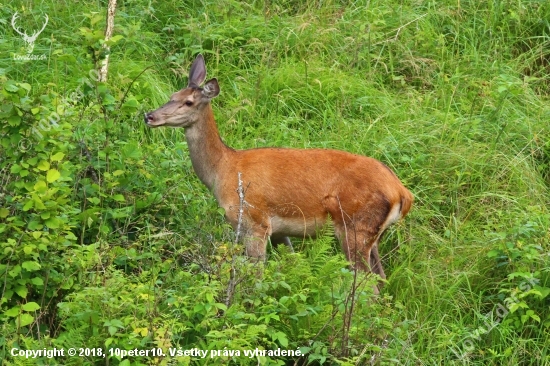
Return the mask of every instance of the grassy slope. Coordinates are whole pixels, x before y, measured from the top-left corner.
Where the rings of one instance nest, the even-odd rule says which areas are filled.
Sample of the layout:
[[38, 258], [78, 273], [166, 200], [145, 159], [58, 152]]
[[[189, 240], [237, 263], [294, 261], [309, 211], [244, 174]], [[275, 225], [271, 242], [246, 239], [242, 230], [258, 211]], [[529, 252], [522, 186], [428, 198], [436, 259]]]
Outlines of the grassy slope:
[[[147, 96], [141, 103], [144, 110], [155, 108], [184, 83], [189, 63], [196, 52], [206, 53], [209, 76], [218, 77], [223, 93], [214, 103], [222, 136], [229, 145], [238, 148], [263, 146], [332, 147], [372, 156], [388, 163], [417, 197], [411, 214], [387, 235], [382, 245], [389, 281], [385, 291], [399, 307], [398, 324], [408, 324], [390, 343], [386, 354], [406, 364], [441, 364], [453, 357], [448, 346], [458, 345], [474, 330], [483, 325], [478, 315], [492, 311], [505, 276], [486, 255], [496, 244], [499, 232], [506, 234], [547, 212], [549, 189], [540, 168], [543, 144], [549, 139], [548, 56], [550, 6], [542, 1], [516, 1], [484, 2], [470, 1], [412, 2], [392, 1], [340, 2], [287, 1], [247, 4], [226, 0], [223, 7], [217, 2], [157, 2], [130, 1], [120, 6], [117, 16], [118, 32], [127, 37], [112, 49], [110, 84], [120, 90], [148, 64], [158, 65], [141, 76], [132, 93]], [[119, 138], [137, 141], [158, 160], [146, 161], [148, 173], [169, 184], [164, 192], [172, 231], [184, 225], [188, 231], [197, 216], [206, 214], [213, 227], [222, 221], [211, 196], [198, 184], [190, 169], [181, 130], [146, 131], [137, 116]], [[518, 332], [502, 324], [476, 342], [475, 357], [469, 363], [536, 364], [547, 355], [548, 332]], [[84, 54], [79, 40], [74, 30], [91, 24], [82, 14], [103, 10], [101, 4], [46, 3], [36, 7], [50, 15], [51, 49], [63, 49], [64, 54]], [[11, 78], [24, 81], [44, 90], [52, 79], [59, 93], [72, 89], [91, 63], [67, 67], [52, 54], [47, 65], [34, 63], [25, 66], [13, 63], [3, 54], [2, 63]], [[208, 223], [175, 244], [210, 240]], [[6, 23], [2, 52], [22, 45]], [[18, 6], [2, 7], [4, 20]], [[214, 240], [219, 242], [228, 231], [224, 228]], [[87, 127], [76, 126], [78, 133], [86, 134]], [[45, 40], [36, 47], [46, 52]]]

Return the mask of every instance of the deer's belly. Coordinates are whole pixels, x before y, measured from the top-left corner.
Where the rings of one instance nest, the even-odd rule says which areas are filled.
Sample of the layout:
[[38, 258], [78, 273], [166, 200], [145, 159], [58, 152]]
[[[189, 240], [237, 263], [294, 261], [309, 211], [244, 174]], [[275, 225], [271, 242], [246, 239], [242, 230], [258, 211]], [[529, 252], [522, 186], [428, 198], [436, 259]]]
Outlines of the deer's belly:
[[317, 230], [321, 228], [326, 223], [326, 217], [321, 216], [317, 217], [290, 217], [272, 216], [270, 219], [271, 235], [285, 236], [300, 237], [315, 236]]

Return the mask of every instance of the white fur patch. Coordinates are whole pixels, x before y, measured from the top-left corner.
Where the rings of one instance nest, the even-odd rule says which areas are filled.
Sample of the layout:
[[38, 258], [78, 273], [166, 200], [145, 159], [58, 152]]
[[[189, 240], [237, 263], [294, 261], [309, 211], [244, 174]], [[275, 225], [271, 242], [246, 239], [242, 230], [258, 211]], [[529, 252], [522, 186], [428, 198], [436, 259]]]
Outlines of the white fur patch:
[[388, 216], [384, 222], [381, 228], [381, 232], [382, 232], [388, 227], [399, 220], [401, 217], [401, 204], [395, 204], [390, 211], [390, 212]]
[[277, 216], [273, 216], [270, 218], [271, 230], [271, 234], [269, 235], [275, 234], [298, 237], [307, 236], [312, 236], [316, 234], [316, 230], [324, 224], [324, 220], [318, 220], [309, 218], [309, 219], [281, 217]]

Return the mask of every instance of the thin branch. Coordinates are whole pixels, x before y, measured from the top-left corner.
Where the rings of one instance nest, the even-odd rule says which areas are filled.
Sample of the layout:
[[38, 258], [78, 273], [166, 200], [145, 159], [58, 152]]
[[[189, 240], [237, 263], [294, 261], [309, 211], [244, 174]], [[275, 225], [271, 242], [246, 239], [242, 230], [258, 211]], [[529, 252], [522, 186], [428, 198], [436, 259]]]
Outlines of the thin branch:
[[[372, 45], [375, 46], [383, 43], [390, 42], [395, 42], [397, 39], [402, 29], [415, 22], [419, 20], [427, 15], [427, 13], [426, 13], [407, 23], [403, 25], [396, 29], [397, 32], [396, 32], [395, 36], [385, 40], [378, 42]], [[392, 32], [389, 32], [385, 34], [388, 34]]]
[[241, 173], [242, 172], [238, 172], [238, 187], [237, 192], [239, 196], [239, 205], [238, 222], [237, 226], [235, 242], [238, 243], [240, 237], [242, 226], [242, 217], [243, 217], [245, 201], [244, 196], [244, 191], [242, 186]]
[[144, 69], [135, 77], [127, 88], [121, 100], [120, 101], [117, 109], [119, 109], [121, 107], [125, 100], [132, 86], [139, 77], [147, 70], [151, 68], [156, 65], [150, 65]]
[[[244, 280], [244, 276], [237, 280], [237, 274], [235, 266], [235, 254], [232, 250], [231, 257], [231, 264], [230, 277], [229, 282], [227, 286], [225, 304], [228, 308], [231, 305], [232, 299], [236, 288], [238, 284]], [[236, 230], [235, 245], [238, 244], [241, 235], [243, 214], [244, 212], [244, 207], [246, 204], [245, 197], [245, 193], [243, 187], [241, 176], [241, 172], [238, 172], [238, 185], [237, 192], [239, 196], [239, 208], [237, 228]]]

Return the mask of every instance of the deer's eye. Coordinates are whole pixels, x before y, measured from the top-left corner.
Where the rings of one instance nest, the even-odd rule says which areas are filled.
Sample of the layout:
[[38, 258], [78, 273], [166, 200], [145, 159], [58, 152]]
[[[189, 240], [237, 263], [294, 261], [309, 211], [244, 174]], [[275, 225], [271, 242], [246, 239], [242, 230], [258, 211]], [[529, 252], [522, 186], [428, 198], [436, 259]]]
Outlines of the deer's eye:
[[192, 106], [193, 104], [193, 102], [188, 100], [188, 101], [185, 102], [185, 105], [188, 106]]

